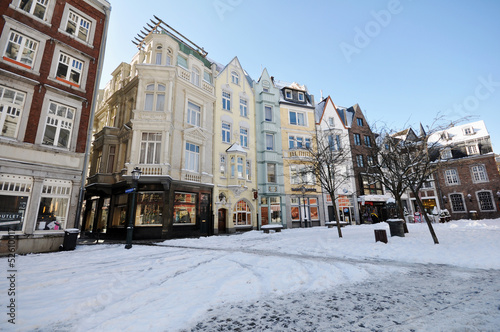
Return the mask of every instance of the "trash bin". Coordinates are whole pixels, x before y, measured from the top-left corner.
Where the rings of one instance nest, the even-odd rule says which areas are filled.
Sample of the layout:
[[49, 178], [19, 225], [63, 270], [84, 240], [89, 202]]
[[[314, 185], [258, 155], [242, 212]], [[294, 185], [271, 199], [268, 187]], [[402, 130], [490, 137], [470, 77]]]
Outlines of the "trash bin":
[[404, 233], [404, 229], [403, 220], [399, 219], [388, 219], [387, 222], [390, 228], [390, 232], [391, 236], [396, 236], [405, 237]]
[[380, 242], [388, 243], [387, 234], [386, 235], [386, 230], [382, 229], [376, 229], [374, 230], [375, 234], [375, 241], [377, 242], [381, 241]]
[[73, 228], [69, 229], [66, 229], [65, 232], [63, 243], [61, 250], [73, 250], [76, 248], [77, 240], [79, 233], [79, 229]]
[[468, 219], [476, 220], [480, 219], [478, 218], [478, 214], [477, 211], [473, 210], [471, 210], [470, 212], [469, 210], [470, 216], [470, 218]]

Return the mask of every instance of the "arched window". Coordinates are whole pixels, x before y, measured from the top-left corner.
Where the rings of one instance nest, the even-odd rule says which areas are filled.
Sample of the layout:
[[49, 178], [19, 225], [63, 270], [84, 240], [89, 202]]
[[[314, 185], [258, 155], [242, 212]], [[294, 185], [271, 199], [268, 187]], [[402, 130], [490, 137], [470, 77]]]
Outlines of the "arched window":
[[168, 66], [172, 65], [172, 53], [173, 53], [171, 48], [168, 48], [167, 50], [166, 61], [166, 65]]
[[235, 210], [233, 214], [233, 220], [234, 226], [251, 226], [252, 224], [252, 219], [251, 212], [250, 208], [246, 202], [242, 200], [241, 200], [237, 202]]
[[155, 53], [155, 64], [157, 65], [161, 65], [162, 63], [162, 45], [160, 44], [158, 45], [157, 45]]
[[197, 86], [200, 86], [200, 71], [195, 67], [192, 68], [191, 79], [191, 83], [192, 83]]

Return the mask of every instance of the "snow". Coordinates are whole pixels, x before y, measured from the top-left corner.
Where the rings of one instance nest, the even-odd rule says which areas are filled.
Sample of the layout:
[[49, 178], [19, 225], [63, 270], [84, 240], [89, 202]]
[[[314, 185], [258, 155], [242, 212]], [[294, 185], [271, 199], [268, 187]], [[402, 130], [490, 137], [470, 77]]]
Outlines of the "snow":
[[[212, 331], [216, 330], [329, 331], [336, 329], [363, 331], [439, 331], [443, 330], [494, 331], [500, 326], [500, 219], [492, 220], [463, 220], [433, 225], [440, 244], [435, 246], [426, 224], [408, 224], [409, 232], [405, 237], [389, 237], [389, 243], [375, 242], [374, 229], [385, 229], [390, 236], [389, 227], [386, 223], [370, 225], [353, 225], [342, 228], [343, 238], [339, 238], [337, 230], [320, 227], [300, 229], [284, 229], [279, 233], [264, 234], [261, 230], [241, 234], [193, 239], [168, 240], [151, 246], [133, 244], [133, 249], [125, 250], [123, 244], [78, 245], [75, 251], [16, 256], [16, 326], [7, 322], [4, 302], [0, 330], [39, 331]], [[3, 276], [0, 280], [0, 289], [4, 294], [8, 288], [8, 279]], [[0, 266], [7, 266], [7, 258], [0, 258]]]

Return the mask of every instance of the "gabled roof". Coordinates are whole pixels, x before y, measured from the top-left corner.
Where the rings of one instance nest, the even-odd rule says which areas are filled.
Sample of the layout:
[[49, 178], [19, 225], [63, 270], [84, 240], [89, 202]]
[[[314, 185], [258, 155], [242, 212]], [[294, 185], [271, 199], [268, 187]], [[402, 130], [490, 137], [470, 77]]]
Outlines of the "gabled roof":
[[238, 143], [234, 143], [225, 151], [228, 152], [237, 152], [246, 154], [247, 153], [245, 149], [243, 149]]
[[215, 61], [217, 73], [218, 71], [217, 77], [221, 75], [231, 63], [235, 62], [236, 64], [241, 70], [245, 76], [246, 79], [250, 87], [253, 87], [253, 81], [249, 74], [246, 71], [242, 66], [237, 56], [235, 56], [229, 63], [224, 66], [222, 64], [218, 63], [216, 63]]

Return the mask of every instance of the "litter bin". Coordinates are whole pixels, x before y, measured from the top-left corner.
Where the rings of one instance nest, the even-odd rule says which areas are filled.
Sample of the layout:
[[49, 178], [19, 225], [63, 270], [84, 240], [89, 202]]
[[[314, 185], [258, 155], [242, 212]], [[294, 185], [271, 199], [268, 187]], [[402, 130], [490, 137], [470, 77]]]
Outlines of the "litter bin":
[[404, 229], [403, 220], [399, 219], [388, 219], [387, 222], [390, 228], [390, 232], [391, 236], [396, 236], [405, 237], [404, 233]]
[[374, 230], [375, 234], [375, 241], [378, 242], [388, 243], [388, 241], [386, 231], [385, 229], [376, 229]]
[[66, 229], [65, 232], [63, 243], [61, 250], [73, 250], [76, 248], [77, 240], [79, 233], [79, 229], [73, 228], [69, 229]]
[[480, 219], [478, 218], [478, 214], [477, 211], [473, 210], [472, 210], [468, 212], [470, 213], [470, 215], [469, 219], [476, 220]]

